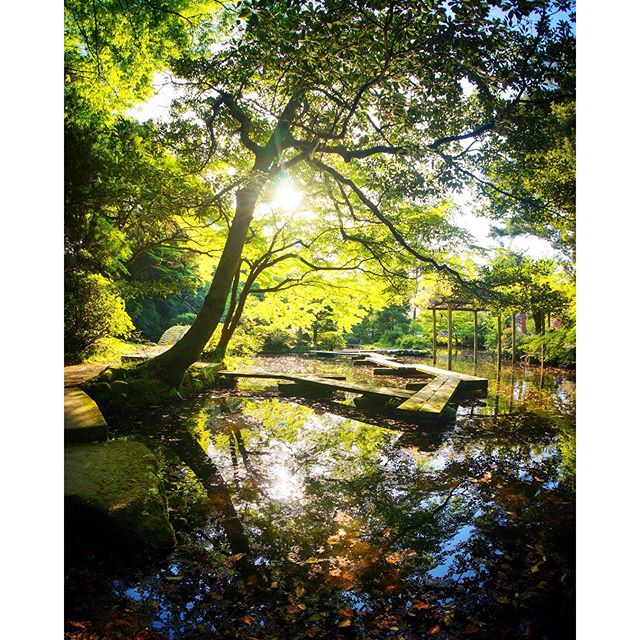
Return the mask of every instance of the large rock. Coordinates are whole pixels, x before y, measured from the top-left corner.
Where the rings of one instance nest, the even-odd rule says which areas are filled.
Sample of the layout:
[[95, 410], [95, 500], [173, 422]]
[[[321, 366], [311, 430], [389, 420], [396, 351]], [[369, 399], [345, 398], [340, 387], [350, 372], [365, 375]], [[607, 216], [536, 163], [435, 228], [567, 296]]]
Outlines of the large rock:
[[89, 535], [97, 537], [114, 546], [155, 551], [169, 549], [175, 545], [175, 535], [168, 518], [166, 500], [158, 472], [158, 463], [153, 453], [142, 443], [125, 440], [114, 440], [106, 443], [78, 444], [65, 447], [65, 524], [67, 533], [71, 538]]
[[85, 393], [77, 388], [64, 388], [64, 437], [65, 443], [74, 442], [88, 442], [108, 439], [108, 430], [106, 422], [96, 403]]
[[172, 345], [179, 341], [189, 329], [191, 325], [174, 325], [166, 330], [162, 335], [158, 341], [158, 345], [163, 346], [168, 345]]

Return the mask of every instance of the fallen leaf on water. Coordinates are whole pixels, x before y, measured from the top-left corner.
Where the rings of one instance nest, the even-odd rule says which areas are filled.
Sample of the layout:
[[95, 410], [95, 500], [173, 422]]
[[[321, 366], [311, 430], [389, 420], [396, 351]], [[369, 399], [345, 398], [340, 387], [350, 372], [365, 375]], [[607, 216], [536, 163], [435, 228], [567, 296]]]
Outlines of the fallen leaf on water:
[[426, 603], [418, 601], [419, 602], [414, 602], [412, 603], [412, 607], [416, 609], [425, 609], [430, 608], [434, 605]]
[[435, 625], [426, 632], [430, 635], [431, 635], [435, 634], [441, 631], [441, 627], [439, 625]]
[[305, 589], [302, 585], [298, 585], [295, 590], [296, 596], [299, 598], [304, 594], [305, 590]]
[[230, 558], [232, 562], [236, 562], [243, 558], [246, 554], [244, 553], [238, 553], [231, 556], [230, 557]]
[[278, 583], [277, 581], [273, 581], [272, 583], [271, 581], [271, 588], [274, 589], [278, 587]]
[[244, 623], [248, 625], [252, 624], [253, 620], [253, 619], [251, 616], [247, 615], [245, 615], [242, 619]]
[[306, 610], [306, 605], [303, 603], [298, 603], [298, 605], [297, 605], [300, 610]]
[[347, 524], [353, 519], [349, 515], [343, 512], [339, 511], [338, 511], [334, 517], [334, 521], [335, 521], [342, 524]]
[[338, 627], [347, 627], [351, 625], [351, 620], [348, 618], [344, 618], [338, 625]]
[[295, 615], [299, 613], [299, 609], [298, 606], [292, 604], [288, 606], [286, 610], [288, 614], [290, 614]]
[[353, 609], [348, 608], [344, 607], [338, 608], [338, 612], [342, 615], [348, 617], [352, 617], [354, 614]]

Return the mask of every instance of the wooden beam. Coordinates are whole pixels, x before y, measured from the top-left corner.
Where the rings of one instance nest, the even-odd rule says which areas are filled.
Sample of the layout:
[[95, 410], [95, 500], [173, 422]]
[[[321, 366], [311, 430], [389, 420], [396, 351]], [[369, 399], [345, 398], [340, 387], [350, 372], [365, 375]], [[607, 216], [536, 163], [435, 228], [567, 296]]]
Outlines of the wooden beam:
[[436, 317], [436, 312], [435, 307], [432, 311], [432, 331], [433, 353], [433, 365], [435, 366], [437, 363], [437, 340]]
[[501, 367], [502, 349], [502, 321], [501, 314], [497, 314], [497, 365], [498, 371]]
[[511, 318], [512, 340], [512, 368], [515, 364], [516, 346], [516, 315], [514, 311], [512, 311]]
[[477, 364], [478, 356], [478, 311], [474, 309], [473, 340], [473, 362], [475, 366]]
[[397, 407], [398, 412], [406, 411], [412, 413], [416, 412], [440, 415], [443, 411], [446, 405], [452, 398], [461, 383], [459, 379], [447, 376], [439, 376], [426, 385], [416, 393]]
[[448, 305], [447, 314], [448, 331], [447, 362], [447, 369], [450, 370], [452, 369], [452, 310], [451, 305]]

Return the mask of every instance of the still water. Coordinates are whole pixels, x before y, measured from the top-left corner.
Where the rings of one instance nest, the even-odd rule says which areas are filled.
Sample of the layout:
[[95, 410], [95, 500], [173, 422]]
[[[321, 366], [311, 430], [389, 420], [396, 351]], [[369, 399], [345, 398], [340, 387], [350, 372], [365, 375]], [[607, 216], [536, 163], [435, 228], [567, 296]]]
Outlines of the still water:
[[[505, 362], [499, 374], [490, 355], [482, 354], [474, 373], [490, 379], [488, 398], [458, 405], [455, 419], [439, 427], [420, 427], [389, 418], [364, 414], [353, 407], [349, 394], [341, 401], [311, 401], [281, 397], [274, 381], [240, 379], [237, 389], [216, 390], [188, 403], [110, 418], [111, 434], [144, 437], [161, 459], [178, 548], [169, 557], [116, 559], [88, 549], [67, 550], [67, 638], [230, 638], [571, 638], [575, 631], [575, 381], [568, 372]], [[374, 375], [369, 367], [354, 367], [348, 359], [327, 360], [282, 355], [235, 362], [234, 368], [344, 374], [350, 379], [403, 387], [409, 379]], [[474, 374], [469, 354], [460, 352], [454, 360], [453, 369]]]

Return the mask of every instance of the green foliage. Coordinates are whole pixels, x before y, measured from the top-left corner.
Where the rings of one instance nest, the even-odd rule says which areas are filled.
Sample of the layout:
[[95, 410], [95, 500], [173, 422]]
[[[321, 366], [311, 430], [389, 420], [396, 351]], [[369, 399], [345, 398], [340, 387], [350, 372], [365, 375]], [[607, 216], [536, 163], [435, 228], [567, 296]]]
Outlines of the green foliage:
[[576, 206], [576, 106], [574, 101], [552, 103], [531, 114], [520, 109], [516, 110], [513, 117], [519, 125], [503, 142], [503, 154], [497, 154], [488, 171], [491, 178], [501, 191], [492, 190], [485, 212], [487, 215], [505, 222], [505, 228], [495, 228], [496, 235], [511, 236], [529, 233], [547, 239], [570, 259], [575, 258]]
[[573, 325], [558, 329], [552, 330], [543, 335], [536, 335], [527, 337], [522, 344], [522, 350], [528, 355], [540, 359], [542, 350], [544, 346], [544, 359], [546, 363], [563, 367], [573, 368], [576, 364], [576, 327]]
[[109, 109], [126, 107], [150, 95], [154, 74], [165, 67], [168, 60], [177, 56], [188, 46], [192, 34], [214, 3], [189, 0], [164, 0], [162, 4], [147, 2], [108, 0], [97, 2], [85, 2], [81, 0], [65, 0], [65, 78], [67, 83], [80, 90], [85, 98], [100, 108]]
[[174, 317], [171, 324], [180, 325], [192, 325], [198, 314], [191, 312], [185, 312], [187, 313], [182, 313]]
[[432, 347], [431, 341], [426, 338], [414, 335], [407, 334], [400, 337], [396, 340], [395, 345], [400, 348], [407, 349], [426, 350]]
[[256, 327], [254, 331], [262, 342], [261, 348], [261, 352], [272, 354], [279, 354], [288, 353], [292, 350], [296, 343], [295, 335], [280, 328], [262, 327]]
[[345, 348], [346, 344], [343, 334], [340, 332], [335, 330], [329, 331], [322, 331], [318, 333], [317, 340], [315, 347], [320, 350], [339, 350]]
[[491, 289], [493, 300], [490, 304], [500, 311], [507, 309], [523, 310], [532, 314], [536, 320], [536, 332], [542, 331], [542, 316], [549, 313], [564, 320], [570, 320], [573, 313], [573, 303], [575, 296], [575, 283], [572, 277], [568, 275], [556, 261], [549, 259], [534, 260], [522, 255], [501, 249], [489, 263], [481, 268], [480, 276], [484, 283]]
[[110, 337], [129, 337], [134, 326], [125, 310], [124, 301], [113, 283], [105, 277], [99, 274], [78, 273], [65, 277], [65, 323], [64, 327], [65, 347], [65, 360], [75, 361], [88, 354], [100, 339]]

